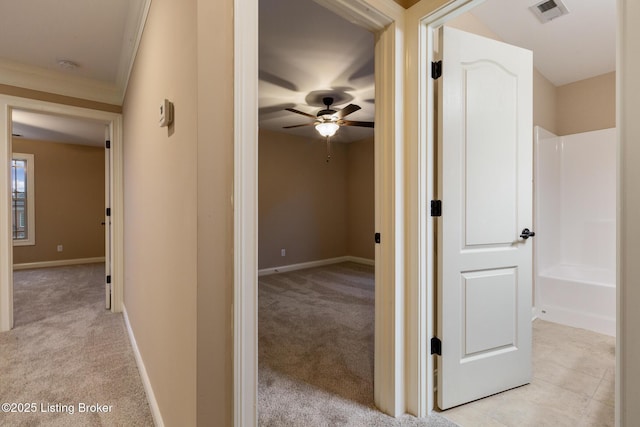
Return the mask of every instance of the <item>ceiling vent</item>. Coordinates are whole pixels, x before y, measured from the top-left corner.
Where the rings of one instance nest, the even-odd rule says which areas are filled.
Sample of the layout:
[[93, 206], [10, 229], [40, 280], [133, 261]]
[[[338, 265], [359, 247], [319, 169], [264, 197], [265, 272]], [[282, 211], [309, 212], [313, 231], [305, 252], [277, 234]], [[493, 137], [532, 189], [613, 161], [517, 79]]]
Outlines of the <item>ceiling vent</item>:
[[546, 23], [554, 19], [569, 13], [567, 7], [559, 0], [544, 0], [528, 8], [537, 16], [541, 23]]

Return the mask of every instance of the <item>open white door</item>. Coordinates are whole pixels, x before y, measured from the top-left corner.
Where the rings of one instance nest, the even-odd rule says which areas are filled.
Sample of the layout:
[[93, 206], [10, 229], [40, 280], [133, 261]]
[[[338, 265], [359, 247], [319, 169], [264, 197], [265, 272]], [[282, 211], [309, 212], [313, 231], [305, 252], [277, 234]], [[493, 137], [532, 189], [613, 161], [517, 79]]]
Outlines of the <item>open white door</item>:
[[105, 218], [104, 222], [105, 228], [105, 306], [107, 310], [111, 309], [112, 288], [111, 281], [111, 214], [110, 210], [111, 204], [111, 151], [110, 147], [111, 143], [111, 135], [110, 128], [107, 124], [105, 132]]
[[441, 355], [437, 361], [438, 379], [437, 383], [438, 407], [446, 409], [528, 383], [531, 377], [532, 240], [522, 236], [532, 227], [532, 52], [450, 28], [443, 28], [440, 33], [440, 54], [442, 58], [442, 76], [438, 80], [439, 105], [438, 154], [438, 197], [442, 201], [441, 218], [437, 218], [437, 266], [438, 336], [441, 341]]

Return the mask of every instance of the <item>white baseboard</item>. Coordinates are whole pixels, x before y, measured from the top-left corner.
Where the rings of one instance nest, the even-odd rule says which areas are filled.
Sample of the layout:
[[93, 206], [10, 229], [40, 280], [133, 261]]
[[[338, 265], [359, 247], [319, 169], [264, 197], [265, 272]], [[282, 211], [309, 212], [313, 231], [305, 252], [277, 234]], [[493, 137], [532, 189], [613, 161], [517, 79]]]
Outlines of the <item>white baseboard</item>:
[[154, 422], [156, 427], [164, 427], [164, 424], [158, 404], [154, 393], [143, 361], [132, 329], [129, 320], [126, 308], [123, 304], [123, 314], [126, 327], [132, 347], [137, 365], [147, 398]]
[[45, 268], [65, 266], [95, 263], [105, 262], [105, 257], [95, 257], [91, 258], [87, 258], [73, 259], [50, 261], [37, 262], [27, 263], [13, 264], [13, 270], [23, 270], [30, 269]]
[[281, 273], [328, 265], [346, 262], [353, 262], [372, 266], [376, 264], [374, 260], [359, 257], [349, 256], [341, 256], [343, 257], [338, 257], [301, 263], [268, 268], [258, 270], [258, 276], [262, 276]]

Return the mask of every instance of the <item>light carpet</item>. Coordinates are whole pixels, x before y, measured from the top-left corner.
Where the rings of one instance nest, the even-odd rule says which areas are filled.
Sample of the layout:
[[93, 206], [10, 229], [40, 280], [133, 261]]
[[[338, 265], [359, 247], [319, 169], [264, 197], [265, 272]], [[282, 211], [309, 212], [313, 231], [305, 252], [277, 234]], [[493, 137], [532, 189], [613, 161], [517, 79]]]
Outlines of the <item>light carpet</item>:
[[264, 426], [416, 426], [453, 427], [457, 425], [435, 413], [424, 420], [407, 415], [397, 418], [387, 416], [375, 408], [373, 394], [374, 352], [374, 267], [351, 263], [342, 263], [329, 266], [259, 277], [259, 425]]
[[14, 272], [14, 329], [0, 334], [0, 403], [15, 403], [13, 410], [36, 409], [28, 413], [0, 411], [0, 425], [19, 426], [153, 426], [153, 421], [125, 327], [122, 314], [111, 314], [104, 306], [104, 264], [85, 265], [21, 271]]

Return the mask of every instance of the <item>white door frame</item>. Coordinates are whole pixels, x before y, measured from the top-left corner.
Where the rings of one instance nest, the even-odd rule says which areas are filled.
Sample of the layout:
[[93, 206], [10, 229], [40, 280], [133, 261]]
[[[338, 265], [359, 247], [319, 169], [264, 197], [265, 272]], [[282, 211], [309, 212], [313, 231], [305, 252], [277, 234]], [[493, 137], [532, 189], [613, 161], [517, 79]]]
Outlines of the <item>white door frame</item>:
[[[404, 208], [403, 185], [404, 142], [403, 137], [404, 54], [403, 39], [405, 10], [392, 0], [315, 0], [319, 3], [351, 21], [375, 33], [376, 103], [375, 153], [376, 231], [380, 232], [382, 243], [376, 246], [376, 263], [376, 274], [374, 399], [377, 406], [383, 411], [395, 417], [406, 411], [404, 380], [405, 371], [404, 314], [405, 297], [404, 260]], [[257, 424], [257, 232], [258, 70], [258, 0], [234, 0], [234, 7], [234, 231], [234, 302], [233, 306], [234, 326], [234, 426], [252, 426]]]
[[122, 312], [123, 288], [123, 181], [122, 140], [122, 118], [121, 114], [70, 106], [37, 100], [4, 95], [0, 95], [0, 198], [4, 199], [6, 208], [0, 210], [0, 230], [7, 231], [0, 234], [0, 332], [10, 330], [13, 326], [13, 243], [10, 231], [12, 224], [11, 220], [10, 163], [12, 152], [12, 110], [16, 108], [45, 113], [105, 121], [109, 123], [111, 134], [111, 171], [110, 175], [112, 192], [111, 204], [112, 234], [111, 258], [112, 262], [112, 297], [111, 312]]
[[[434, 233], [433, 224], [426, 211], [429, 202], [434, 197], [435, 167], [432, 156], [427, 156], [434, 150], [434, 137], [430, 130], [434, 129], [434, 107], [435, 98], [434, 87], [430, 79], [429, 65], [434, 59], [434, 47], [433, 30], [453, 18], [472, 9], [485, 0], [442, 0], [440, 9], [434, 0], [422, 0], [407, 11], [406, 24], [407, 69], [406, 84], [406, 133], [409, 159], [413, 157], [416, 161], [407, 163], [407, 181], [409, 194], [417, 195], [417, 205], [420, 209], [408, 210], [408, 214], [419, 216], [418, 220], [409, 216], [407, 220], [408, 226], [416, 228], [409, 232], [408, 252], [409, 257], [407, 265], [418, 266], [407, 272], [409, 284], [416, 277], [417, 288], [409, 287], [406, 300], [415, 302], [416, 307], [407, 307], [408, 316], [407, 325], [409, 346], [413, 340], [416, 344], [415, 350], [408, 346], [407, 372], [414, 374], [407, 376], [408, 394], [408, 411], [419, 416], [426, 416], [434, 407], [434, 367], [430, 352], [429, 337], [433, 336], [432, 312], [435, 281], [433, 275]], [[623, 411], [622, 382], [624, 366], [621, 359], [626, 338], [621, 325], [625, 312], [620, 300], [626, 289], [626, 283], [620, 279], [621, 267], [619, 262], [617, 289], [617, 317], [616, 404], [615, 413], [616, 425], [620, 425]], [[624, 48], [624, 14], [620, 12], [626, 7], [627, 0], [618, 0], [617, 29], [617, 64], [618, 72], [617, 95], [624, 93], [622, 74], [623, 55], [627, 53]], [[620, 237], [622, 233], [618, 230], [618, 259], [624, 259]], [[618, 178], [618, 212], [622, 206], [620, 182]], [[619, 147], [623, 145], [623, 138], [619, 131], [618, 142]], [[619, 98], [616, 103], [619, 108], [623, 104]], [[420, 259], [426, 259], [426, 264], [420, 263]], [[622, 168], [618, 174], [622, 176]], [[620, 122], [620, 113], [617, 118]]]
[[406, 251], [407, 303], [406, 309], [407, 317], [406, 337], [407, 352], [406, 381], [407, 411], [419, 417], [426, 417], [434, 408], [434, 391], [435, 387], [434, 366], [430, 340], [435, 334], [434, 312], [435, 302], [435, 239], [434, 220], [429, 216], [430, 201], [435, 199], [435, 184], [436, 180], [434, 131], [435, 127], [435, 86], [431, 76], [430, 65], [434, 58], [434, 47], [433, 30], [456, 16], [469, 10], [485, 0], [457, 0], [445, 1], [423, 0], [406, 11], [406, 52], [405, 131], [407, 143], [406, 165], [407, 233]]

